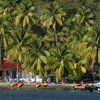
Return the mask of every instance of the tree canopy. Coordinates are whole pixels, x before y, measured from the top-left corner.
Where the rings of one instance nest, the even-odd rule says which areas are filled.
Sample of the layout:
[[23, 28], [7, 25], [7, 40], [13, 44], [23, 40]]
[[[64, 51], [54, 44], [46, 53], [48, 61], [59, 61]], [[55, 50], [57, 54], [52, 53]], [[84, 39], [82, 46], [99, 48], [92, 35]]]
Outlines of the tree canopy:
[[0, 42], [1, 60], [5, 57], [14, 61], [21, 62], [23, 63], [23, 67], [25, 68], [25, 72], [29, 72], [29, 71], [33, 72], [34, 76], [38, 71], [40, 77], [41, 76], [46, 76], [49, 74], [53, 73], [60, 81], [62, 77], [66, 76], [71, 79], [81, 79], [85, 74], [90, 67], [92, 68], [92, 67], [96, 65], [100, 66], [100, 55], [99, 57], [100, 51], [100, 1], [98, 0], [1, 0], [0, 3]]

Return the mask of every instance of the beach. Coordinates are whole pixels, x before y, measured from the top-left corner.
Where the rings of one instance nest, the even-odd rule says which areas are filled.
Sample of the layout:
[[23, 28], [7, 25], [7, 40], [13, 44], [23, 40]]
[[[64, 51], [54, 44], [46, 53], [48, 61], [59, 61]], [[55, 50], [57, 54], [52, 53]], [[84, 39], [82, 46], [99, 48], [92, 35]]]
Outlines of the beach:
[[[48, 86], [46, 87], [51, 88], [55, 88], [59, 87], [64, 88], [69, 88], [73, 86], [75, 84], [48, 84]], [[12, 86], [10, 84], [12, 83], [9, 82], [0, 82], [0, 88], [10, 88]], [[32, 88], [36, 87], [34, 82], [33, 84], [28, 83], [24, 83], [24, 85], [20, 88], [31, 88], [34, 87]], [[18, 86], [13, 86], [16, 87]], [[42, 85], [41, 87], [43, 87]]]

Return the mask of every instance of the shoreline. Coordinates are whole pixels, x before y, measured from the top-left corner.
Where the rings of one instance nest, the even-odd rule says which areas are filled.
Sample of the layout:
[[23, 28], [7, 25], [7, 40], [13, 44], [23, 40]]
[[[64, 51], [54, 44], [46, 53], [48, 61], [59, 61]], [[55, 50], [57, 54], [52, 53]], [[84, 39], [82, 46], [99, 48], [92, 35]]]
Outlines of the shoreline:
[[[1, 90], [6, 89], [4, 90], [9, 89], [7, 90], [14, 89], [31, 89], [29, 90], [35, 89], [39, 89], [37, 88], [42, 89], [75, 89], [75, 85], [76, 85], [78, 84], [74, 83], [70, 83], [58, 84], [47, 84], [49, 85], [45, 87], [45, 85], [44, 87], [42, 83], [41, 86], [37, 87], [36, 88], [36, 83], [23, 83], [25, 84], [20, 87], [17, 86], [19, 85], [11, 86], [11, 83], [7, 82], [0, 82], [0, 90], [3, 89]], [[82, 88], [86, 86], [80, 86], [78, 87], [76, 86], [76, 89], [80, 90], [78, 89], [84, 89]], [[93, 85], [95, 85], [94, 83]]]
[[[63, 88], [69, 88], [73, 87], [74, 84], [70, 84], [64, 83], [66, 84], [48, 84], [48, 86], [46, 87], [41, 86], [42, 89], [42, 87], [45, 88], [58, 88], [56, 87]], [[5, 87], [10, 88], [11, 87], [9, 82], [0, 82], [0, 88], [7, 88]], [[28, 83], [24, 83], [24, 84], [21, 88], [25, 87], [26, 88], [31, 88], [34, 87], [32, 88], [36, 87], [35, 83], [33, 84]], [[18, 87], [16, 86], [15, 86], [13, 87]]]

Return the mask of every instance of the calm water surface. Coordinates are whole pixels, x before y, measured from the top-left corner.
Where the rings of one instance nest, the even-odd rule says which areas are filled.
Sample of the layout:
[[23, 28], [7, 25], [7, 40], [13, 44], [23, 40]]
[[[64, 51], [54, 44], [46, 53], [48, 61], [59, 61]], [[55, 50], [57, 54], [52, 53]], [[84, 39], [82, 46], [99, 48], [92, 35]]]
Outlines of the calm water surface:
[[44, 89], [2, 89], [4, 88], [0, 89], [0, 100], [100, 100], [100, 95], [99, 91], [97, 94], [97, 92], [91, 93], [87, 91], [83, 91], [83, 92], [73, 90], [65, 89], [57, 88], [59, 89], [46, 89], [48, 88]]

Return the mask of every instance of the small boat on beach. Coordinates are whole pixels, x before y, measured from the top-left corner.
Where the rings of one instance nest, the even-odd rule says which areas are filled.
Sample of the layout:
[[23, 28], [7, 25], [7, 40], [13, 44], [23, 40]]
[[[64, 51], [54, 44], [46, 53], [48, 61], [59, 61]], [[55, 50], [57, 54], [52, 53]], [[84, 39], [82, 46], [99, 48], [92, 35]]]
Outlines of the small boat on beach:
[[45, 87], [49, 86], [48, 85], [47, 82], [44, 82], [43, 85]]
[[41, 86], [40, 82], [37, 82], [36, 84], [36, 88], [39, 88]]
[[17, 86], [20, 87], [21, 87], [25, 84], [23, 82], [19, 82]]
[[79, 91], [88, 90], [91, 92], [92, 90], [93, 92], [94, 84], [90, 83], [79, 83], [81, 84], [76, 84], [73, 86], [75, 90], [81, 90]]
[[74, 88], [76, 90], [81, 90], [85, 89], [85, 86], [78, 84], [79, 85], [75, 85]]
[[83, 86], [75, 86], [74, 89], [77, 90], [81, 91], [85, 90], [85, 87]]
[[31, 86], [35, 86], [36, 84], [37, 83], [30, 82]]
[[11, 85], [9, 86], [13, 87], [18, 85], [18, 83], [17, 82], [13, 82], [9, 84]]
[[74, 84], [73, 87], [90, 87], [95, 85], [91, 83], [80, 83], [78, 84]]
[[17, 86], [17, 87], [21, 87], [25, 84], [22, 82], [14, 82], [10, 83], [11, 88], [12, 87]]

